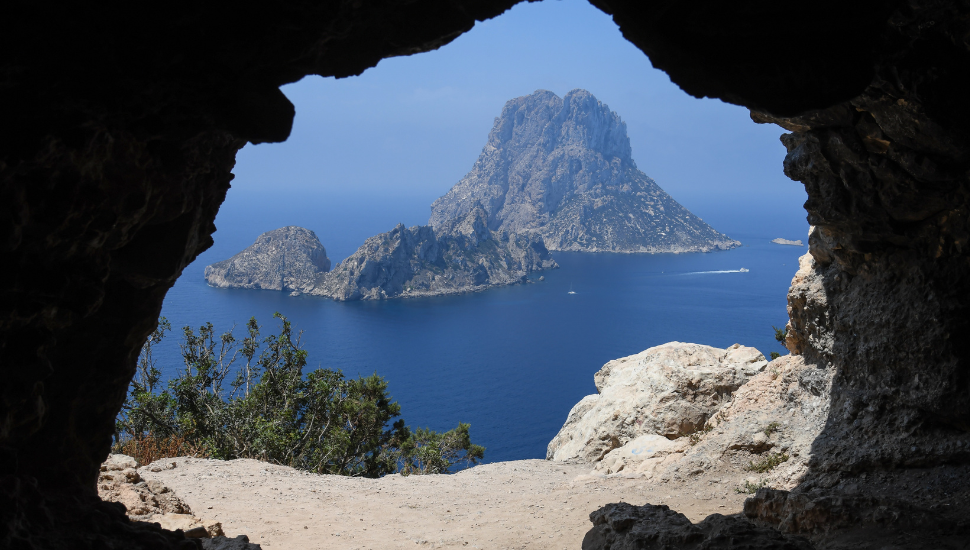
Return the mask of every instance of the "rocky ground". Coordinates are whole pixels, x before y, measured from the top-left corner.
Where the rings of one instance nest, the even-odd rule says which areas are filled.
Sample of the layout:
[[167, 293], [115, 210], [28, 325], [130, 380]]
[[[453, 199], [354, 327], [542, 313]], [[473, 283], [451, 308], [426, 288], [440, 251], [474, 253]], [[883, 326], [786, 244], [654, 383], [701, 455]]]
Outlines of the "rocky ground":
[[732, 514], [740, 512], [746, 495], [735, 491], [738, 479], [701, 476], [678, 482], [644, 482], [643, 477], [593, 475], [589, 465], [538, 460], [512, 461], [479, 466], [453, 475], [404, 476], [392, 475], [377, 480], [313, 474], [248, 459], [229, 461], [180, 458], [164, 460], [137, 471], [145, 479], [169, 487], [187, 506], [209, 520], [218, 521], [226, 535], [233, 537], [243, 534], [263, 548], [392, 549], [405, 548], [578, 549], [591, 526], [589, 514], [611, 502], [666, 504], [696, 522], [713, 513]]

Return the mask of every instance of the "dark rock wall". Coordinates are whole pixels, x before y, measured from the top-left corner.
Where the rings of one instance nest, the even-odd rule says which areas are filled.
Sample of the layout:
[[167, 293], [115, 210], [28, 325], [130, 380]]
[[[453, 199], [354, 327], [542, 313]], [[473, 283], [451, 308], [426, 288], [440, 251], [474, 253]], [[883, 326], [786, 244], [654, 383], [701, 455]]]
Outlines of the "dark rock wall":
[[[784, 117], [789, 101], [804, 101], [796, 111], [814, 101], [797, 91], [780, 98], [749, 96], [755, 122], [779, 124], [790, 132], [780, 138], [789, 151], [784, 163], [785, 175], [804, 184], [809, 197], [805, 205], [812, 228], [809, 253], [789, 293], [789, 349], [820, 369], [833, 371], [830, 413], [822, 432], [812, 445], [810, 468], [806, 479], [791, 492], [764, 489], [744, 504], [752, 534], [717, 547], [745, 548], [758, 546], [767, 526], [787, 534], [807, 537], [815, 548], [960, 548], [970, 535], [966, 516], [970, 507], [970, 178], [970, 3], [915, 1], [887, 4], [870, 14], [888, 13], [877, 33], [867, 24], [853, 29], [854, 38], [835, 36], [804, 41], [794, 32], [773, 55], [784, 55], [788, 69], [813, 66], [812, 56], [828, 50], [837, 65], [821, 81], [845, 69], [842, 60], [868, 58], [869, 65], [856, 67], [868, 79], [865, 87], [831, 106]], [[614, 507], [595, 512], [585, 548], [645, 547], [663, 530], [647, 505], [633, 521]], [[729, 75], [697, 83], [692, 76], [705, 62], [685, 68], [674, 65], [694, 53], [689, 44], [674, 46], [661, 39], [650, 58], [674, 77], [687, 70], [682, 86], [695, 96], [716, 93], [733, 100], [737, 83]], [[815, 73], [796, 71], [778, 80], [782, 85]], [[809, 93], [813, 98], [836, 97], [842, 84], [831, 82], [831, 95]], [[691, 528], [702, 530], [718, 517], [713, 516]], [[827, 49], [841, 43], [841, 54]], [[809, 42], [818, 52], [803, 52]], [[865, 48], [855, 41], [867, 35]], [[642, 35], [627, 33], [635, 43]]]
[[[139, 348], [154, 324], [164, 296], [184, 267], [211, 243], [212, 223], [230, 182], [234, 153], [244, 144], [286, 139], [295, 113], [278, 86], [309, 75], [355, 75], [386, 57], [434, 49], [514, 4], [515, 0], [341, 1], [238, 4], [231, 10], [210, 3], [142, 2], [136, 11], [106, 4], [21, 2], [3, 6], [0, 21], [0, 367], [0, 547], [86, 548], [176, 548], [177, 537], [127, 525], [118, 509], [96, 503], [95, 482]], [[838, 370], [829, 427], [817, 443], [818, 471], [828, 472], [966, 461], [970, 410], [967, 232], [970, 8], [965, 0], [933, 0], [787, 3], [767, 0], [722, 3], [697, 0], [592, 0], [619, 23], [622, 32], [688, 93], [740, 103], [789, 128], [787, 173], [808, 187], [810, 220], [817, 228], [810, 245], [824, 291], [793, 308], [793, 346]], [[808, 325], [824, 338], [814, 340], [800, 337]]]
[[0, 21], [0, 272], [0, 547], [75, 548], [175, 548], [181, 537], [127, 524], [119, 507], [100, 504], [95, 491], [98, 467], [108, 452], [115, 419], [134, 369], [137, 352], [155, 324], [164, 296], [185, 266], [212, 243], [213, 221], [229, 187], [235, 154], [244, 144], [283, 140], [288, 136], [295, 110], [277, 87], [310, 74], [345, 76], [359, 73], [386, 57], [438, 48], [472, 27], [476, 19], [496, 16], [515, 1], [387, 0], [259, 3], [226, 7], [207, 3], [149, 2], [126, 8], [108, 4], [18, 3], [3, 6]]
[[831, 413], [827, 427], [814, 446], [815, 466], [831, 472], [970, 461], [970, 228], [970, 147], [967, 120], [970, 108], [953, 96], [970, 90], [970, 25], [965, 12], [933, 6], [925, 9], [908, 6], [893, 13], [883, 41], [889, 49], [880, 57], [873, 81], [858, 97], [830, 108], [783, 120], [754, 112], [755, 121], [776, 122], [792, 132], [781, 137], [788, 151], [784, 166], [786, 175], [805, 184], [809, 197], [805, 205], [814, 228], [809, 239], [815, 274], [825, 293], [809, 300], [792, 299], [789, 348], [823, 367], [835, 368]]

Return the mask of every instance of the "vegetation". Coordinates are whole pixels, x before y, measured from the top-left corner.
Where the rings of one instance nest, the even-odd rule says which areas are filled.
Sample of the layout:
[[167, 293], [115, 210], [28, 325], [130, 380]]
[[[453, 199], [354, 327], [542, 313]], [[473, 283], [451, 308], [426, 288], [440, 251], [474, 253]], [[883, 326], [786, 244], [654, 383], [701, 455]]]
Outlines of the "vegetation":
[[713, 427], [705, 424], [693, 432], [681, 434], [688, 436], [689, 446], [694, 446], [700, 442], [704, 435], [708, 433], [713, 430]]
[[[775, 338], [784, 348], [787, 335], [788, 327], [779, 328], [772, 325], [775, 334], [774, 335]], [[771, 360], [779, 358], [781, 354], [777, 352], [770, 352], [770, 356]]]
[[764, 479], [756, 483], [753, 483], [749, 481], [745, 481], [743, 486], [738, 487], [735, 489], [736, 493], [743, 494], [752, 494], [756, 493], [759, 489], [768, 487], [768, 482]]
[[471, 443], [468, 423], [441, 434], [428, 429], [411, 430], [400, 417], [400, 406], [388, 396], [386, 380], [377, 375], [347, 380], [339, 370], [318, 369], [303, 375], [308, 353], [300, 347], [300, 333], [294, 335], [290, 322], [277, 312], [281, 325], [280, 334], [261, 338], [257, 319], [251, 318], [241, 345], [230, 331], [217, 337], [210, 322], [196, 332], [185, 326], [180, 345], [184, 369], [163, 388], [152, 349], [172, 327], [163, 317], [143, 348], [127, 400], [117, 420], [115, 451], [133, 453], [144, 463], [168, 456], [203, 456], [221, 459], [253, 458], [323, 474], [376, 477], [396, 472], [407, 474], [443, 473], [476, 464], [483, 458], [485, 448]]
[[780, 464], [785, 462], [791, 457], [786, 453], [770, 453], [755, 463], [754, 461], [750, 462], [747, 468], [750, 471], [761, 473], [765, 473], [773, 469]]
[[781, 424], [777, 422], [770, 422], [764, 430], [764, 434], [769, 438], [773, 433], [777, 432]]

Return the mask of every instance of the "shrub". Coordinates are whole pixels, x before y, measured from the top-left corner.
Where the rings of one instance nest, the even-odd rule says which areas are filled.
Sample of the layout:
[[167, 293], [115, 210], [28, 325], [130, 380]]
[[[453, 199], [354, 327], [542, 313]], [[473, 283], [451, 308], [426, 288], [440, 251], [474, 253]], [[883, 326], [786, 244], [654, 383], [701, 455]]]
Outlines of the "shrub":
[[471, 443], [469, 433], [470, 424], [459, 423], [458, 427], [442, 434], [426, 429], [419, 428], [400, 444], [397, 454], [399, 471], [404, 475], [447, 473], [453, 466], [464, 463], [470, 465], [483, 458], [485, 448]]
[[[774, 330], [774, 337], [780, 344], [782, 346], [787, 348], [785, 344], [788, 330], [788, 327], [779, 328], [772, 325], [772, 329]], [[771, 360], [778, 359], [782, 355], [777, 352], [770, 352], [770, 356]]]
[[113, 452], [124, 454], [132, 457], [140, 464], [146, 465], [164, 458], [183, 456], [202, 458], [210, 458], [206, 453], [179, 436], [159, 437], [152, 434], [147, 434], [138, 438], [126, 437], [119, 439], [113, 448]]
[[735, 489], [736, 493], [741, 494], [752, 494], [756, 493], [759, 489], [763, 488], [768, 487], [768, 482], [764, 479], [756, 483], [753, 483], [746, 480], [743, 485]]
[[791, 457], [786, 453], [770, 453], [755, 463], [754, 461], [750, 462], [747, 468], [750, 471], [761, 473], [765, 473], [773, 469], [780, 464], [785, 462]]
[[260, 338], [260, 327], [254, 317], [247, 324], [247, 334], [240, 347], [231, 330], [217, 338], [211, 322], [199, 328], [198, 333], [185, 326], [180, 346], [184, 369], [162, 390], [152, 348], [172, 329], [164, 317], [144, 346], [128, 397], [117, 421], [116, 450], [141, 451], [144, 463], [168, 456], [205, 456], [222, 459], [253, 458], [323, 474], [377, 477], [399, 471], [404, 474], [449, 472], [456, 466], [476, 465], [483, 457], [485, 448], [471, 443], [468, 423], [442, 434], [426, 429], [410, 430], [400, 418], [400, 406], [388, 396], [386, 380], [376, 374], [347, 380], [340, 370], [318, 369], [303, 375], [308, 357], [289, 321], [277, 312], [281, 325], [280, 334]]

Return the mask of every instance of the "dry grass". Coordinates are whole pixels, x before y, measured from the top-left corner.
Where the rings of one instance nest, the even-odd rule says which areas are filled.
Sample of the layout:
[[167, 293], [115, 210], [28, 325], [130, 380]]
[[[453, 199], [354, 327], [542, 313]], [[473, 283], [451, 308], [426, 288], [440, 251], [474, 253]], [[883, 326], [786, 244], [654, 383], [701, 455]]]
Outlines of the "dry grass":
[[151, 435], [147, 435], [140, 438], [125, 438], [113, 445], [112, 452], [123, 454], [133, 457], [140, 465], [146, 465], [160, 459], [184, 456], [203, 458], [209, 458], [204, 449], [192, 444], [181, 437], [177, 436], [162, 438]]

